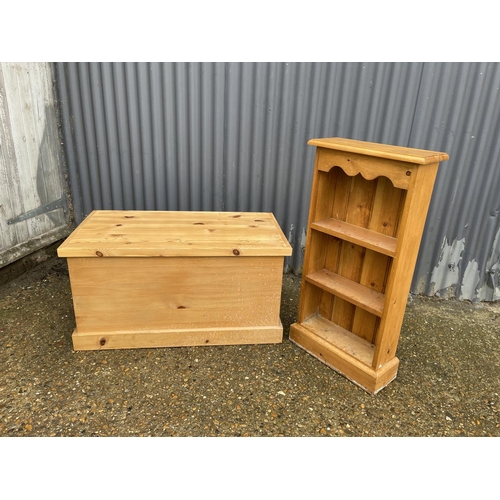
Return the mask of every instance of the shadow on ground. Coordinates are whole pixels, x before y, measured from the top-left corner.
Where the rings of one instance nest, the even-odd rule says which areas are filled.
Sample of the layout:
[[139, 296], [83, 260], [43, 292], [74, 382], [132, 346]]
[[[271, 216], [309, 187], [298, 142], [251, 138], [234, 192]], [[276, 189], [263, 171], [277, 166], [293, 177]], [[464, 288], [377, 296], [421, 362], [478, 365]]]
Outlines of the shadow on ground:
[[376, 396], [370, 395], [290, 342], [288, 338], [289, 327], [296, 319], [301, 279], [292, 275], [284, 275], [281, 311], [285, 334], [282, 344], [214, 347], [203, 347], [74, 352], [72, 348], [71, 334], [75, 326], [66, 260], [53, 258], [0, 288], [0, 436], [500, 436], [499, 400], [500, 386], [500, 303], [474, 305], [467, 302], [412, 297], [408, 303], [397, 354], [400, 360], [398, 377]]

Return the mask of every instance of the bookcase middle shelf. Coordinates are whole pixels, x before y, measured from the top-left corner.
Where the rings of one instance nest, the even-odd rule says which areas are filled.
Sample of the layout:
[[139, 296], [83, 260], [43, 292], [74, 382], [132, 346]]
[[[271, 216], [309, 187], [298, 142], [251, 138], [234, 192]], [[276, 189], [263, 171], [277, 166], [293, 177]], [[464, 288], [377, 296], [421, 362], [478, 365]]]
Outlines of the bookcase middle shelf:
[[322, 269], [306, 275], [305, 280], [327, 292], [339, 297], [381, 318], [383, 313], [385, 301], [385, 295], [328, 270]]
[[323, 220], [312, 222], [310, 227], [315, 230], [350, 242], [364, 247], [391, 257], [395, 257], [396, 251], [397, 239], [393, 237], [361, 227], [333, 218], [329, 218]]

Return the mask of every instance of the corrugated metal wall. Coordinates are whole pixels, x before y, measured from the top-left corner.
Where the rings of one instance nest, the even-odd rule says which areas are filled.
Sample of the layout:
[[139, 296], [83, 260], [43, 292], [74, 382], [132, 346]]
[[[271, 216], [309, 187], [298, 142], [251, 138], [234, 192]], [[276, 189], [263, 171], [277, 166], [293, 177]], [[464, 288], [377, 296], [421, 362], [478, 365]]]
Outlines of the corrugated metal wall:
[[498, 142], [500, 65], [496, 63], [57, 63], [57, 76], [72, 197], [78, 223], [93, 209], [206, 210], [272, 211], [294, 248], [294, 255], [286, 264], [298, 272], [302, 265], [315, 148], [306, 145], [309, 138], [338, 136], [448, 152], [451, 160], [441, 166], [411, 291], [474, 300], [500, 299], [499, 270], [500, 247]]
[[443, 165], [437, 180], [421, 247], [412, 290], [432, 295], [437, 294], [446, 297], [454, 296], [469, 300], [500, 300], [500, 63], [463, 63], [433, 64], [427, 63], [424, 68], [410, 141], [411, 145], [424, 144], [431, 149], [435, 148], [449, 152], [450, 160]]
[[5, 266], [68, 235], [70, 229], [64, 209], [66, 202], [65, 186], [62, 175], [62, 150], [60, 144], [54, 99], [52, 69], [49, 63], [10, 63], [0, 63], [0, 268]]

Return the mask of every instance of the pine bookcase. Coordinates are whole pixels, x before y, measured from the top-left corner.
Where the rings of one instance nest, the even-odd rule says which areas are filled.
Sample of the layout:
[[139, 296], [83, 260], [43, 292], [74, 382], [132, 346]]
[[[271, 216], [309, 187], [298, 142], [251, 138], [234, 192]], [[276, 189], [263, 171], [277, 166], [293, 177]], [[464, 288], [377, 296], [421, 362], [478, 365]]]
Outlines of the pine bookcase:
[[290, 330], [290, 340], [370, 393], [375, 394], [396, 377], [399, 361], [395, 355], [418, 252], [439, 163], [449, 158], [446, 153], [380, 144], [341, 138], [311, 139], [308, 144], [316, 147], [316, 153], [298, 317]]

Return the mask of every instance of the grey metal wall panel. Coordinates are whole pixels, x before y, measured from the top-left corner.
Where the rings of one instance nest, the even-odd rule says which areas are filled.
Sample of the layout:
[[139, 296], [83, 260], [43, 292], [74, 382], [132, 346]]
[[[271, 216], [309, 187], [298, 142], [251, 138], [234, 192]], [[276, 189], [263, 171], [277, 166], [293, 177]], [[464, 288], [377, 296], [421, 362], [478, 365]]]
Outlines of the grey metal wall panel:
[[500, 63], [427, 63], [424, 69], [419, 99], [417, 104], [410, 145], [417, 148], [427, 144], [430, 149], [437, 149], [449, 152], [450, 160], [440, 167], [430, 208], [412, 289], [430, 295], [452, 296], [469, 300], [500, 300], [500, 237], [500, 140]]
[[[498, 64], [484, 63], [57, 63], [57, 74], [66, 139], [65, 145], [77, 222], [94, 209], [209, 210], [272, 211], [295, 250], [287, 265], [299, 273], [302, 265], [315, 148], [306, 146], [310, 138], [338, 136], [449, 152], [451, 159], [440, 169], [412, 287], [413, 292], [451, 294], [461, 298], [487, 300], [499, 298], [499, 294], [483, 283], [497, 283], [499, 243], [498, 214], [498, 146], [494, 140], [498, 125]], [[460, 255], [460, 242], [467, 224], [467, 241]], [[460, 258], [451, 272], [456, 274], [451, 281], [449, 273], [458, 251]]]

